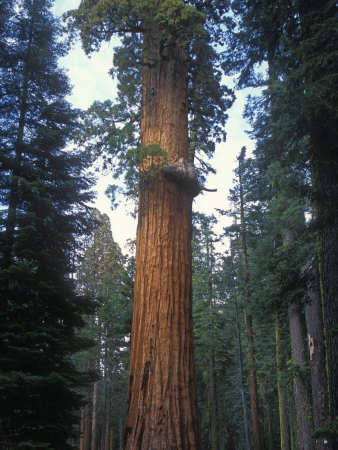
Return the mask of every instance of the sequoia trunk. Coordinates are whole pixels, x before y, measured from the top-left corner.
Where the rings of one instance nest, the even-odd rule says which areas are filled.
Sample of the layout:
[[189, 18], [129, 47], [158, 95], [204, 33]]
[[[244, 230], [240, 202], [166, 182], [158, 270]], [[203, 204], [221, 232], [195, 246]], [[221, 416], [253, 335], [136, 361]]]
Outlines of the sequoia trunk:
[[[134, 450], [139, 449], [200, 449], [200, 437], [193, 349], [191, 239], [192, 194], [181, 185], [167, 179], [159, 173], [146, 182], [141, 183], [140, 188], [136, 253], [136, 267], [128, 401], [129, 405], [125, 433], [125, 448]], [[145, 36], [143, 80], [143, 102], [141, 128], [142, 146], [157, 144], [168, 153], [168, 162], [173, 163], [182, 158], [188, 162], [187, 91], [187, 66], [185, 52], [175, 44], [155, 45]]]

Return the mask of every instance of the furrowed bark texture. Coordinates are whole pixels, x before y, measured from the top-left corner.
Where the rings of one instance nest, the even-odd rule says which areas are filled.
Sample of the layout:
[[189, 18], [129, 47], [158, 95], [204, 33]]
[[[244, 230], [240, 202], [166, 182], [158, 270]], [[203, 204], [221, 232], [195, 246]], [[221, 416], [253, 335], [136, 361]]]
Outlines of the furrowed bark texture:
[[[298, 369], [298, 373], [294, 374], [294, 387], [295, 403], [297, 418], [297, 427], [299, 446], [304, 450], [314, 450], [315, 446], [311, 436], [313, 428], [311, 401], [306, 377], [305, 370], [307, 364], [304, 335], [302, 321], [302, 313], [299, 304], [293, 303], [288, 307], [288, 312], [290, 331], [290, 336], [293, 360]], [[287, 246], [291, 244], [293, 239], [292, 234], [290, 229], [282, 229], [282, 235], [283, 245]]]
[[[326, 368], [326, 360], [325, 341], [322, 317], [322, 307], [320, 295], [319, 276], [317, 268], [312, 267], [307, 276], [307, 292], [308, 302], [305, 307], [305, 314], [307, 329], [308, 345], [312, 392], [313, 411], [314, 425], [315, 429], [319, 428], [326, 424], [329, 420], [329, 403], [328, 388]], [[323, 439], [316, 441], [316, 450], [331, 450], [330, 443], [325, 443]]]
[[[338, 275], [338, 214], [337, 201], [338, 193], [337, 120], [337, 102], [332, 93], [337, 91], [336, 84], [331, 81], [327, 85], [325, 93], [316, 90], [318, 97], [314, 98], [309, 95], [312, 105], [315, 101], [316, 108], [310, 107], [309, 114], [310, 155], [311, 161], [316, 215], [319, 227], [320, 244], [319, 253], [322, 297], [324, 309], [324, 319], [327, 355], [329, 401], [330, 419], [338, 418]], [[337, 3], [330, 0], [322, 0], [321, 2], [311, 1], [304, 1], [298, 2], [299, 17], [302, 30], [302, 40], [307, 44], [303, 46], [304, 60], [311, 60], [318, 51], [318, 46], [308, 45], [307, 42], [312, 42], [318, 38], [318, 29], [322, 31], [320, 45], [322, 62], [319, 69], [307, 71], [305, 81], [310, 86], [321, 86], [329, 80], [335, 79], [337, 71], [337, 64], [331, 64], [332, 50], [336, 48], [336, 35], [329, 27], [331, 23], [336, 27]], [[338, 436], [336, 436], [332, 446], [338, 449]]]
[[299, 367], [300, 373], [295, 375], [294, 380], [295, 401], [297, 414], [297, 422], [299, 442], [300, 448], [307, 450], [314, 450], [315, 446], [311, 438], [311, 434], [313, 430], [312, 419], [311, 402], [308, 389], [307, 382], [305, 378], [304, 369], [306, 365], [306, 360], [304, 344], [304, 337], [302, 327], [302, 323], [300, 307], [295, 304], [291, 304], [288, 309], [291, 341], [293, 361]]
[[[324, 319], [326, 335], [329, 390], [330, 418], [332, 420], [338, 417], [338, 320], [338, 217], [327, 224], [321, 232], [321, 247], [320, 251], [321, 271], [321, 278], [324, 306]], [[334, 445], [338, 446], [338, 437], [334, 440]], [[336, 175], [338, 178], [338, 169]]]
[[[195, 377], [193, 343], [191, 265], [191, 222], [192, 196], [189, 191], [158, 174], [140, 189], [136, 255], [136, 266], [129, 388], [128, 393], [129, 407], [125, 430], [125, 449], [140, 449], [200, 449], [200, 435]], [[184, 51], [174, 46], [166, 46], [162, 54], [156, 48], [145, 55], [143, 75], [143, 113], [141, 125], [142, 145], [159, 144], [161, 148], [168, 151], [168, 162], [172, 163], [181, 158], [188, 162], [186, 58]], [[155, 48], [145, 36], [145, 48]]]
[[90, 405], [91, 404], [87, 403], [84, 408], [84, 417], [83, 434], [82, 441], [80, 447], [81, 449], [86, 450], [91, 450], [91, 431], [92, 427], [91, 422], [91, 414], [92, 414]]

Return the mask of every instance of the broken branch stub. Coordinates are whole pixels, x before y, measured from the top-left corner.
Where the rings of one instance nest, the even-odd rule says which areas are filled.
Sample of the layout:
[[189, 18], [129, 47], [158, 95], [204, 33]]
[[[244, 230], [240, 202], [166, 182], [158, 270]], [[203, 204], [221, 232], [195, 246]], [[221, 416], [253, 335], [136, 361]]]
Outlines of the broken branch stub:
[[165, 177], [169, 180], [176, 183], [187, 190], [191, 193], [193, 197], [197, 196], [201, 192], [201, 187], [199, 182], [197, 176], [195, 168], [191, 164], [186, 162], [181, 157], [176, 163], [166, 165], [162, 168], [162, 172]]

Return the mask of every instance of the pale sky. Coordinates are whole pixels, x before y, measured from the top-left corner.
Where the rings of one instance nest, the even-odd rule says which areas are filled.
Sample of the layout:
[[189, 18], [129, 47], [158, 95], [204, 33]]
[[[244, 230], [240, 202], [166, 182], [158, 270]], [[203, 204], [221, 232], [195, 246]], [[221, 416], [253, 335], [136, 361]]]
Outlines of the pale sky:
[[[230, 207], [227, 197], [234, 177], [233, 171], [237, 164], [236, 157], [244, 144], [250, 152], [254, 145], [245, 132], [249, 127], [242, 117], [246, 93], [242, 92], [236, 92], [236, 102], [228, 112], [229, 118], [226, 125], [227, 137], [227, 143], [217, 144], [215, 154], [212, 162], [213, 166], [217, 171], [216, 175], [210, 174], [205, 187], [217, 188], [217, 192], [205, 192], [194, 199], [194, 210], [210, 215], [216, 213], [216, 209], [229, 209]], [[59, 62], [67, 70], [73, 89], [73, 94], [68, 99], [75, 107], [86, 109], [96, 100], [103, 101], [107, 99], [114, 100], [116, 95], [115, 84], [108, 72], [112, 66], [113, 52], [112, 44], [104, 43], [99, 53], [93, 53], [89, 59], [81, 48], [81, 43], [77, 43], [67, 56]], [[136, 232], [136, 221], [128, 214], [126, 206], [122, 206], [112, 211], [110, 205], [110, 201], [104, 193], [112, 178], [111, 176], [100, 177], [98, 184], [96, 188], [98, 195], [96, 207], [104, 213], [109, 215], [111, 222], [114, 239], [119, 243], [122, 249], [126, 251], [125, 244], [128, 239], [134, 239]], [[57, 15], [61, 14], [67, 10], [77, 8], [81, 0], [55, 0], [52, 11]], [[225, 224], [223, 218], [215, 228], [215, 232], [221, 232]]]

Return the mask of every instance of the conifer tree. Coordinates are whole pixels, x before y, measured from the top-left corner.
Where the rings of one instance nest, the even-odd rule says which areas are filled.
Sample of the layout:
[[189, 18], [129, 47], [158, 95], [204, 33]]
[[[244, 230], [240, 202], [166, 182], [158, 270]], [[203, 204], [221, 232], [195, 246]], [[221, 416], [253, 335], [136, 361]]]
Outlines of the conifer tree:
[[234, 265], [234, 261], [233, 242], [230, 243], [231, 249], [230, 254], [230, 258], [232, 285], [233, 294], [235, 307], [236, 330], [238, 345], [238, 359], [240, 375], [241, 395], [242, 406], [243, 414], [243, 422], [244, 426], [245, 438], [246, 449], [249, 450], [250, 448], [250, 443], [248, 422], [247, 415], [247, 409], [245, 396], [244, 379], [243, 365], [242, 342], [239, 319], [238, 308], [237, 289], [235, 277]]
[[[93, 298], [97, 306], [94, 314], [87, 316], [86, 320], [87, 324], [83, 331], [84, 335], [90, 335], [95, 342], [94, 347], [78, 355], [78, 364], [82, 367], [89, 367], [96, 372], [97, 379], [91, 387], [86, 390], [86, 403], [82, 409], [80, 443], [80, 448], [84, 450], [100, 448], [101, 442], [110, 448], [111, 434], [114, 436], [113, 440], [118, 447], [122, 441], [121, 422], [122, 412], [125, 411], [125, 403], [128, 375], [128, 368], [129, 348], [128, 341], [130, 337], [131, 321], [133, 275], [132, 261], [123, 256], [119, 245], [113, 240], [109, 217], [95, 209], [93, 213], [96, 229], [90, 238], [78, 271], [77, 278], [78, 289]], [[115, 412], [118, 404], [119, 414]]]
[[[225, 6], [223, 2], [184, 2], [180, 0], [136, 1], [124, 2], [83, 0], [78, 9], [70, 13], [70, 27], [79, 29], [84, 47], [87, 52], [97, 49], [103, 40], [110, 40], [115, 33], [121, 36], [123, 45], [116, 53], [114, 70], [119, 82], [118, 103], [114, 105], [107, 103], [98, 107], [97, 126], [89, 130], [89, 138], [99, 134], [100, 127], [104, 132], [101, 140], [109, 152], [107, 162], [115, 165], [114, 156], [118, 158], [120, 166], [118, 173], [127, 168], [138, 170], [128, 170], [130, 192], [139, 189], [134, 308], [128, 400], [129, 406], [125, 433], [125, 444], [127, 449], [148, 448], [197, 449], [201, 447], [197, 406], [192, 327], [191, 282], [191, 219], [192, 199], [200, 190], [196, 173], [191, 163], [200, 158], [202, 169], [209, 166], [199, 157], [199, 152], [212, 154], [216, 140], [224, 138], [225, 111], [231, 100], [229, 90], [220, 87], [221, 71], [213, 66], [218, 56], [210, 44], [216, 41], [217, 31]], [[97, 142], [92, 138], [92, 150], [97, 151]], [[188, 116], [192, 118], [189, 131]]]
[[259, 426], [259, 419], [258, 396], [255, 363], [254, 332], [252, 321], [252, 314], [250, 302], [249, 270], [248, 259], [247, 232], [244, 211], [244, 205], [245, 203], [243, 187], [243, 167], [245, 156], [245, 147], [243, 147], [238, 158], [239, 164], [238, 168], [239, 208], [241, 235], [241, 249], [243, 265], [243, 282], [244, 296], [246, 304], [245, 312], [248, 344], [248, 359], [250, 367], [249, 369], [250, 387], [251, 413], [254, 445], [255, 450], [259, 450], [261, 447], [261, 440]]
[[[336, 94], [338, 86], [337, 77], [338, 65], [336, 55], [336, 51], [338, 39], [337, 32], [337, 3], [331, 0], [327, 0], [322, 3], [299, 1], [297, 5], [300, 19], [300, 28], [299, 45], [293, 50], [298, 61], [303, 61], [295, 74], [296, 80], [304, 86], [298, 90], [297, 96], [303, 111], [301, 120], [296, 120], [299, 138], [308, 137], [308, 156], [311, 166], [313, 185], [313, 195], [319, 242], [319, 255], [324, 311], [324, 322], [326, 331], [330, 417], [335, 424], [332, 428], [334, 446], [338, 446], [338, 331], [338, 301], [337, 297], [338, 281], [337, 269], [338, 265], [338, 213], [337, 202], [338, 186], [337, 129], [336, 125], [338, 117], [337, 98]], [[294, 82], [293, 76], [289, 75], [288, 84], [289, 91]], [[295, 114], [291, 117], [296, 119]]]
[[201, 417], [202, 441], [203, 448], [243, 448], [246, 444], [242, 426], [243, 418], [240, 399], [247, 394], [247, 385], [243, 389], [241, 376], [238, 366], [236, 326], [234, 326], [236, 313], [234, 308], [233, 297], [232, 267], [228, 258], [223, 256], [217, 251], [221, 245], [221, 237], [215, 233], [214, 226], [217, 222], [215, 216], [209, 216], [199, 213], [193, 213], [193, 307], [194, 331], [199, 408]]
[[207, 411], [202, 412], [205, 425], [205, 433], [207, 435], [204, 441], [208, 440], [208, 445], [212, 450], [219, 448], [218, 415], [217, 388], [216, 384], [217, 372], [216, 366], [217, 350], [217, 328], [219, 319], [218, 310], [216, 305], [217, 295], [215, 288], [215, 266], [216, 262], [214, 241], [216, 237], [211, 227], [215, 224], [215, 217], [209, 217], [199, 213], [194, 213], [193, 266], [194, 271], [193, 278], [193, 304], [195, 327], [195, 341], [197, 345], [197, 365], [201, 365], [204, 371], [206, 370], [205, 364], [208, 360], [208, 368], [207, 375], [204, 373], [205, 385], [199, 387], [206, 393], [208, 406]]
[[[228, 54], [233, 63], [230, 68], [240, 71], [240, 85], [266, 84], [265, 100], [252, 101], [252, 107], [247, 109], [248, 117], [256, 117], [253, 134], [258, 140], [256, 155], [263, 174], [270, 164], [277, 163], [288, 170], [288, 177], [293, 173], [303, 180], [303, 187], [294, 189], [292, 195], [302, 199], [304, 205], [312, 204], [312, 224], [303, 235], [307, 252], [299, 269], [308, 265], [315, 254], [313, 228], [317, 231], [318, 254], [322, 286], [324, 319], [326, 331], [331, 420], [335, 421], [337, 397], [336, 333], [337, 313], [337, 300], [334, 293], [337, 280], [335, 244], [337, 231], [336, 222], [337, 218], [336, 197], [337, 163], [336, 152], [337, 132], [334, 124], [337, 119], [337, 103], [335, 93], [337, 89], [337, 60], [335, 56], [337, 39], [336, 2], [329, 0], [323, 3], [302, 1], [262, 2], [251, 0], [240, 2], [234, 0], [232, 4], [240, 25], [232, 34], [232, 43], [238, 50], [235, 58]], [[268, 76], [265, 80], [254, 68], [264, 61], [268, 64]], [[336, 425], [333, 421], [331, 427], [325, 427], [326, 438], [337, 433]], [[289, 198], [284, 206], [291, 211]], [[319, 403], [324, 400], [314, 396], [314, 401]], [[283, 185], [282, 189], [289, 188], [294, 182], [288, 182], [289, 186]], [[319, 342], [316, 348], [320, 353], [322, 348]], [[298, 272], [299, 284], [303, 283]], [[319, 315], [315, 321], [321, 322]], [[316, 406], [315, 412], [321, 408]], [[327, 422], [322, 416], [321, 421]], [[289, 230], [294, 226], [290, 224]]]
[[1, 391], [0, 436], [1, 448], [73, 448], [74, 426], [78, 421], [77, 413], [81, 398], [79, 388], [88, 381], [88, 375], [75, 369], [71, 355], [88, 342], [78, 337], [78, 329], [83, 326], [81, 315], [92, 307], [85, 298], [76, 294], [72, 276], [74, 269], [72, 262], [80, 239], [90, 228], [87, 203], [91, 201], [90, 182], [83, 175], [85, 160], [81, 153], [73, 150], [63, 151], [77, 123], [78, 113], [72, 109], [65, 99], [70, 92], [67, 76], [58, 68], [57, 59], [66, 52], [60, 40], [60, 27], [49, 11], [52, 2], [44, 0], [1, 2], [1, 23], [0, 71], [1, 219], [1, 317], [0, 322], [1, 344], [0, 356], [1, 376]]

